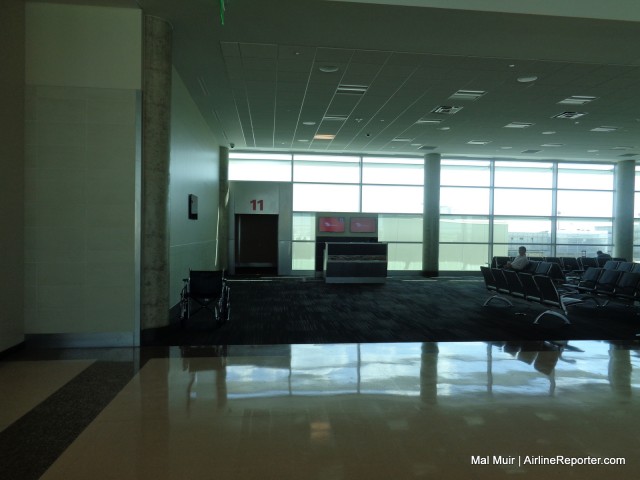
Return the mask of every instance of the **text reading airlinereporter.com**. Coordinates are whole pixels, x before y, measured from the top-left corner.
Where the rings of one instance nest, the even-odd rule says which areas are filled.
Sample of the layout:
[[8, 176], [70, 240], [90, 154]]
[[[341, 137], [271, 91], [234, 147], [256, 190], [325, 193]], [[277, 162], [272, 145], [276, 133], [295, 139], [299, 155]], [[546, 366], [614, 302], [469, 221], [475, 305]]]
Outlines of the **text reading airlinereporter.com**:
[[485, 456], [471, 456], [471, 465], [511, 465], [515, 466], [538, 465], [564, 465], [568, 466], [587, 465], [626, 465], [626, 459], [621, 457], [613, 458], [594, 457], [590, 456], [582, 457], [569, 457], [560, 455], [548, 457], [546, 456], [532, 456], [524, 455], [516, 456], [489, 455]]

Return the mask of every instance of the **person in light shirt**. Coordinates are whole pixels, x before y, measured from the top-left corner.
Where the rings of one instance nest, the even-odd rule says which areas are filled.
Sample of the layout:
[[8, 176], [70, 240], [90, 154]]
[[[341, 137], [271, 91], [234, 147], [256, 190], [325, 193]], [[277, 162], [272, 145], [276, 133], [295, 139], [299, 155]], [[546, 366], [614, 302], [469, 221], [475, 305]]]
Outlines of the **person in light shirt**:
[[513, 261], [505, 263], [505, 268], [513, 269], [514, 270], [521, 271], [525, 269], [529, 263], [529, 261], [526, 255], [526, 247], [520, 245], [519, 250], [519, 254]]

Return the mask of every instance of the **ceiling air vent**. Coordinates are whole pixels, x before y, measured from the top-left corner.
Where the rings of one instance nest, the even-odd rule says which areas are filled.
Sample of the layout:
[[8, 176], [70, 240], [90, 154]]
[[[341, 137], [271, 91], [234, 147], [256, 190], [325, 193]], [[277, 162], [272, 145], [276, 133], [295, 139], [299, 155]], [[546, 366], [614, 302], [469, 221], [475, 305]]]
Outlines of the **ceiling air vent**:
[[347, 84], [340, 84], [335, 92], [338, 94], [364, 95], [369, 87], [365, 85]]
[[588, 113], [582, 112], [563, 112], [561, 113], [553, 116], [552, 118], [565, 119], [576, 119], [586, 115]]
[[434, 109], [431, 113], [440, 114], [445, 114], [450, 115], [458, 113], [464, 107], [454, 106], [439, 106]]

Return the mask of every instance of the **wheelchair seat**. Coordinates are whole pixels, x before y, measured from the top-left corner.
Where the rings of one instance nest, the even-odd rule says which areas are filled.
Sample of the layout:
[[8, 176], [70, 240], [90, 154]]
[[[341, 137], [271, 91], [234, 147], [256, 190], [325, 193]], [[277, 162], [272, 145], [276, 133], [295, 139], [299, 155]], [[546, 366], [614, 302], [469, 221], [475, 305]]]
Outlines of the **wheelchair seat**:
[[230, 288], [228, 284], [223, 271], [214, 271], [190, 270], [188, 278], [183, 279], [184, 285], [181, 292], [180, 307], [180, 320], [183, 327], [187, 320], [197, 312], [204, 309], [209, 310], [213, 315], [216, 322], [221, 323], [225, 322], [229, 319], [230, 313]]

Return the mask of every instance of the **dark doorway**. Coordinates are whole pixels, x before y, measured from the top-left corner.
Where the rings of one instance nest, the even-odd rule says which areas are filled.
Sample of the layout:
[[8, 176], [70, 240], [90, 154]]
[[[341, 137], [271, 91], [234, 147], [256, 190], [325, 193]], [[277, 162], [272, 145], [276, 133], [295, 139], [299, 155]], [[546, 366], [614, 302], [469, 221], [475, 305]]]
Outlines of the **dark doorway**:
[[278, 260], [278, 215], [237, 214], [235, 221], [235, 256], [236, 260], [235, 265], [237, 273], [277, 274]]

